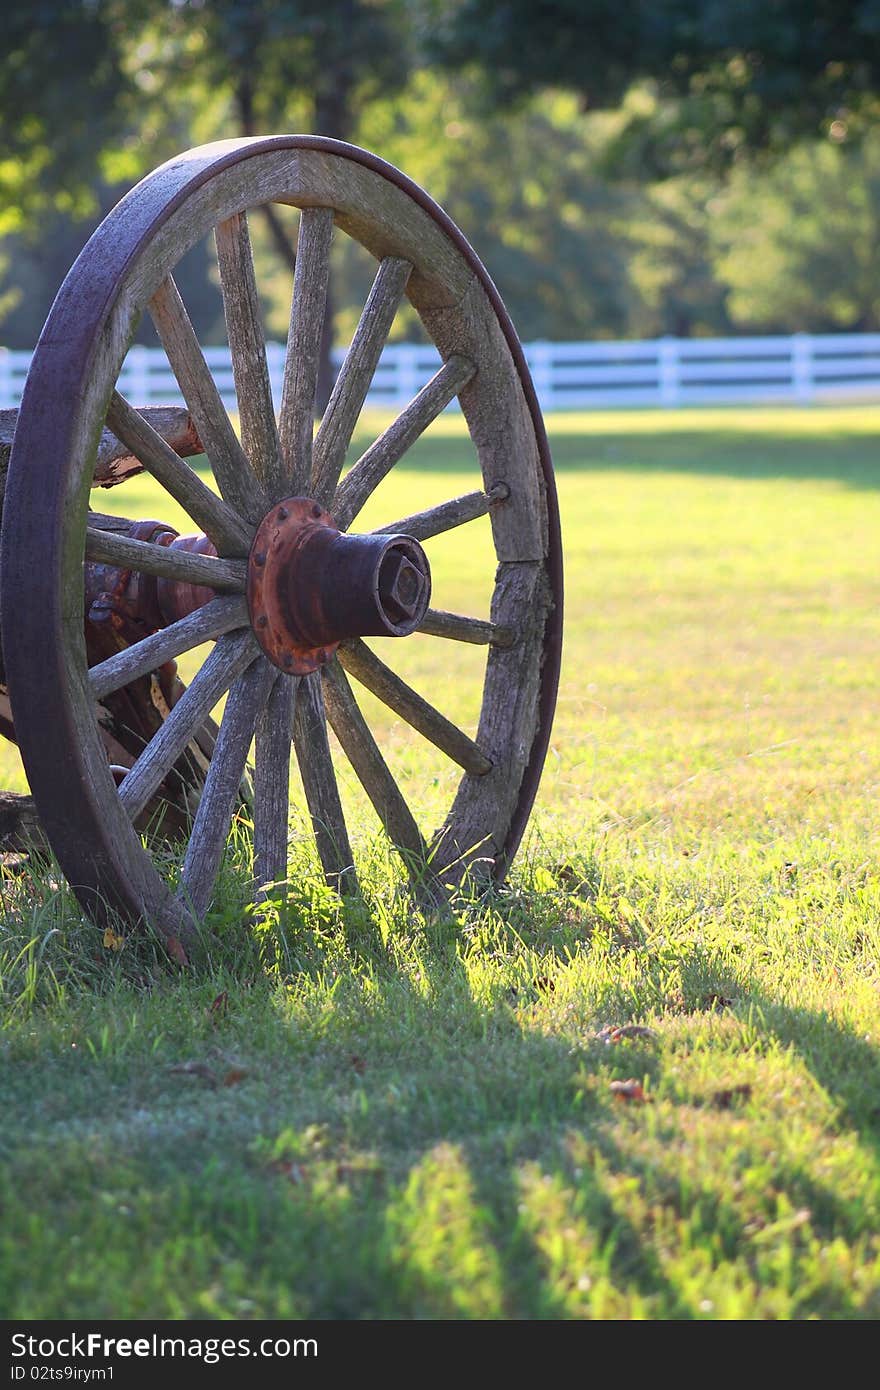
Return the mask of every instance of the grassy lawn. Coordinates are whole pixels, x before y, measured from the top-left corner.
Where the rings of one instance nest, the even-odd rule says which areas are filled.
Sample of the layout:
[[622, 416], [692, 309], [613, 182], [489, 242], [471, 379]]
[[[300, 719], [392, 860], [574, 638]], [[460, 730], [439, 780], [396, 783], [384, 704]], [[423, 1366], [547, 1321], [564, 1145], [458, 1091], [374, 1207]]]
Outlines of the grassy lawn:
[[[343, 787], [365, 886], [365, 904], [344, 906], [322, 886], [297, 804], [292, 821], [293, 898], [286, 916], [253, 926], [231, 890], [212, 913], [217, 943], [205, 970], [183, 975], [138, 939], [110, 950], [51, 872], [3, 878], [0, 926], [0, 1210], [0, 1316], [8, 1318], [877, 1318], [880, 1314], [880, 887], [878, 864], [880, 613], [878, 408], [568, 415], [550, 418], [566, 553], [566, 649], [557, 718], [535, 817], [507, 887], [440, 927], [415, 914], [351, 777]], [[387, 521], [474, 486], [468, 446], [456, 418], [444, 417], [377, 497], [363, 523]], [[473, 729], [481, 652], [422, 637], [381, 653], [466, 729]], [[487, 532], [483, 521], [430, 545], [437, 607], [485, 613]], [[430, 830], [455, 784], [442, 759], [414, 749], [388, 711], [365, 700], [382, 748]], [[175, 507], [137, 479], [99, 504], [175, 522]], [[11, 749], [0, 767], [6, 786], [25, 785]]]

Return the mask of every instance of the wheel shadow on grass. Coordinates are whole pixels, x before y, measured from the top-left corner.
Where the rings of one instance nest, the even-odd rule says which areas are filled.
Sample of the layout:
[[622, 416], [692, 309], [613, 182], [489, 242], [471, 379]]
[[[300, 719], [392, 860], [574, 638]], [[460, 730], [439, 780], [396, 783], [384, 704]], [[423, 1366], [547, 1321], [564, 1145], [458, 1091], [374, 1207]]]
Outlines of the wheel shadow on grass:
[[[824, 430], [821, 411], [815, 412], [815, 431], [810, 433], [793, 428], [787, 432], [775, 424], [767, 431], [758, 417], [750, 427], [748, 411], [741, 412], [744, 428], [693, 424], [677, 427], [668, 416], [659, 420], [656, 429], [633, 429], [609, 424], [598, 417], [594, 428], [566, 428], [564, 413], [549, 421], [549, 443], [555, 472], [630, 472], [634, 474], [682, 474], [754, 480], [829, 481], [857, 490], [876, 490], [880, 485], [880, 470], [872, 453], [870, 434], [848, 434], [829, 416]], [[407, 455], [406, 466], [427, 473], [466, 469], [474, 464], [471, 446], [466, 436], [425, 435]], [[365, 433], [362, 444], [371, 442]]]
[[[452, 1125], [433, 1139], [458, 1142], [466, 1160], [476, 1206], [488, 1214], [506, 1316], [566, 1317], [630, 1315], [634, 1303], [651, 1317], [690, 1318], [715, 1315], [712, 1300], [702, 1300], [665, 1269], [656, 1244], [646, 1237], [645, 1202], [653, 1211], [647, 1221], [689, 1226], [693, 1247], [713, 1252], [712, 1260], [737, 1264], [757, 1292], [781, 1249], [808, 1266], [810, 1240], [855, 1244], [866, 1235], [864, 1206], [857, 1197], [846, 1197], [794, 1155], [776, 1157], [764, 1196], [738, 1205], [719, 1184], [715, 1173], [700, 1175], [655, 1158], [638, 1131], [665, 1124], [672, 1152], [702, 1127], [738, 1131], [752, 1119], [758, 1132], [762, 1102], [760, 1072], [739, 1103], [736, 1086], [710, 1094], [676, 1093], [674, 1057], [667, 1062], [647, 1047], [622, 1048], [609, 1069], [607, 1043], [587, 1038], [578, 1046], [538, 1031], [497, 1004], [489, 1009], [472, 999], [466, 973], [459, 963], [450, 986], [470, 1002], [472, 1027], [492, 1034], [508, 1063], [486, 1079], [484, 1098], [491, 1096], [481, 1134]], [[730, 975], [722, 959], [700, 953], [688, 963], [694, 984], [712, 982], [720, 999], [738, 995], [737, 1009], [763, 1034], [763, 1044], [793, 1050], [835, 1107], [837, 1130], [850, 1130], [877, 1157], [878, 1113], [870, 1098], [878, 1094], [880, 1059], [867, 1043], [829, 1015], [784, 1005]], [[874, 1316], [844, 1285], [833, 1280], [794, 1301], [795, 1313], [839, 1317]], [[661, 1123], [655, 1121], [648, 1104], [630, 1106], [624, 1124], [608, 1083], [616, 1070], [636, 1070], [646, 1090], [674, 1101]], [[450, 989], [449, 948], [423, 956], [439, 998]], [[552, 1252], [567, 1240], [571, 1249], [567, 1269]], [[768, 1161], [756, 1136], [754, 1164]], [[620, 1141], [628, 1131], [634, 1138], [631, 1150]], [[499, 1144], [509, 1157], [498, 1163]], [[693, 1013], [707, 1012], [703, 1000]], [[587, 1258], [578, 1274], [579, 1254]]]
[[[127, 1286], [137, 1289], [139, 1316], [178, 1315], [361, 1318], [675, 1318], [775, 1315], [766, 1286], [804, 1283], [793, 1316], [861, 1317], [878, 1313], [831, 1261], [827, 1274], [809, 1243], [856, 1253], [871, 1220], [857, 1190], [839, 1191], [822, 1153], [767, 1149], [780, 1130], [762, 1129], [764, 1049], [791, 1050], [821, 1087], [835, 1113], [822, 1133], [853, 1134], [877, 1162], [879, 1061], [866, 1041], [827, 1015], [781, 1003], [709, 951], [690, 951], [679, 974], [683, 998], [667, 997], [647, 964], [642, 994], [611, 970], [605, 994], [568, 989], [571, 948], [554, 947], [520, 967], [522, 924], [489, 950], [460, 933], [415, 931], [413, 941], [379, 943], [367, 933], [347, 955], [334, 946], [338, 987], [289, 1021], [280, 1011], [253, 1047], [230, 986], [231, 1043], [241, 1044], [242, 1078], [210, 1089], [193, 1069], [167, 1094], [168, 1057], [143, 1067], [136, 1086], [95, 1059], [92, 1104], [69, 1130], [55, 1077], [51, 1162], [46, 1162], [39, 1074], [34, 1070], [33, 1132], [23, 1129], [4, 1173], [29, 1273], [21, 1288], [54, 1281], [61, 1291], [43, 1316], [129, 1316]], [[734, 1037], [728, 1052], [731, 1091], [747, 1076], [752, 1094], [721, 1104], [681, 1064], [703, 1042], [707, 1018]], [[89, 1215], [90, 1247], [101, 1252], [69, 1285], [60, 1280], [61, 1253], [77, 1230], [66, 1225], [74, 1205]], [[607, 1041], [600, 1025], [648, 1018], [656, 1036]], [[652, 1100], [617, 1100], [609, 1083], [636, 1076]], [[312, 961], [288, 983], [305, 991], [321, 970], [319, 942]], [[745, 1300], [732, 1311], [717, 1300], [712, 1280]], [[42, 1210], [46, 1230], [31, 1250], [25, 1237]], [[224, 1025], [217, 1021], [215, 1045], [225, 1053]], [[504, 957], [519, 969], [513, 987]], [[103, 1204], [94, 1205], [98, 1173]]]

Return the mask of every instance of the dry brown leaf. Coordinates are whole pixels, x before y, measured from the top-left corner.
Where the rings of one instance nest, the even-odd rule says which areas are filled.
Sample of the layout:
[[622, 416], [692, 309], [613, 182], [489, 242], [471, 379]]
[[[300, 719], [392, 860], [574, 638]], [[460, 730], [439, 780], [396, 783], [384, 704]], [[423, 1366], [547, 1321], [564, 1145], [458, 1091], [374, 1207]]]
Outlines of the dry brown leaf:
[[226, 1087], [237, 1084], [246, 1079], [249, 1074], [247, 1070], [239, 1066], [232, 1065], [224, 1075], [222, 1083]]
[[188, 966], [189, 962], [184, 948], [182, 944], [176, 937], [171, 936], [166, 939], [166, 948], [169, 954], [175, 963], [183, 967]]
[[734, 1003], [733, 999], [718, 993], [708, 993], [702, 998], [701, 1005], [703, 1009], [707, 1010], [719, 1011], [731, 1007]]
[[612, 1081], [609, 1088], [616, 1098], [627, 1101], [649, 1102], [651, 1098], [645, 1092], [641, 1083], [634, 1078], [624, 1080]]
[[589, 889], [589, 883], [584, 878], [583, 874], [579, 872], [568, 862], [550, 866], [550, 871], [558, 884], [572, 894], [579, 894]]
[[193, 1061], [185, 1063], [173, 1065], [169, 1068], [171, 1073], [198, 1077], [213, 1087], [218, 1086], [218, 1079], [214, 1071], [205, 1063]]
[[307, 1176], [307, 1169], [297, 1162], [283, 1161], [277, 1161], [270, 1166], [273, 1170], [296, 1185], [301, 1185], [305, 1183]]
[[730, 1110], [736, 1100], [749, 1100], [752, 1094], [752, 1086], [748, 1082], [731, 1087], [720, 1089], [712, 1094], [711, 1103], [717, 1108], [723, 1110]]
[[224, 991], [217, 995], [209, 1006], [207, 1012], [212, 1023], [216, 1024], [227, 1015], [229, 1004], [227, 991]]
[[3, 874], [10, 876], [18, 876], [24, 873], [29, 867], [29, 857], [26, 852], [5, 851], [0, 853], [0, 868]]
[[608, 1025], [596, 1034], [597, 1039], [601, 1040], [608, 1044], [613, 1044], [623, 1040], [642, 1038], [650, 1040], [654, 1039], [658, 1036], [656, 1032], [645, 1025], [631, 1024], [616, 1026]]
[[359, 1075], [364, 1075], [367, 1068], [366, 1060], [361, 1056], [354, 1054], [349, 1057], [350, 1064], [355, 1072]]

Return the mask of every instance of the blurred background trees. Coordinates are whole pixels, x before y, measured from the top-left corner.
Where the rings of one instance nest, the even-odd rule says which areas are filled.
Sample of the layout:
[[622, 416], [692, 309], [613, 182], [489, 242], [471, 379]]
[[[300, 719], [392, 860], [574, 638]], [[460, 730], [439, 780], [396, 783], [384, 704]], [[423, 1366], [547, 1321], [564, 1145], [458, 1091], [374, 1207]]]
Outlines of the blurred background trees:
[[[372, 148], [424, 185], [462, 227], [492, 271], [523, 338], [566, 338], [878, 328], [877, 224], [880, 213], [880, 0], [633, 0], [253, 0], [6, 0], [0, 94], [0, 342], [32, 347], [62, 276], [99, 218], [139, 177], [179, 150], [206, 140], [287, 130], [316, 131]], [[282, 210], [251, 221], [271, 331], [284, 337], [295, 248], [295, 220]], [[195, 247], [179, 274], [198, 331], [205, 342], [222, 338], [222, 309], [207, 250]], [[346, 342], [369, 281], [370, 267], [339, 237], [333, 280], [334, 338]], [[415, 332], [404, 314], [397, 333]]]

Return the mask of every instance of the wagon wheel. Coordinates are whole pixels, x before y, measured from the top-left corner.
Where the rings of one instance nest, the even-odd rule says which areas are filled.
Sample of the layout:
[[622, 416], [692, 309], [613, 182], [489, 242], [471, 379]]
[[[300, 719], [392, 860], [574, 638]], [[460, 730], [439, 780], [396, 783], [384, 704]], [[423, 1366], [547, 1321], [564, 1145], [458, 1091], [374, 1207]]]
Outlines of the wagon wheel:
[[[326, 878], [344, 891], [355, 887], [350, 846], [329, 748], [326, 720], [420, 892], [434, 897], [468, 868], [503, 875], [524, 831], [545, 757], [558, 679], [561, 620], [560, 537], [551, 462], [533, 389], [514, 330], [492, 283], [464, 237], [425, 193], [392, 167], [356, 147], [316, 136], [277, 136], [204, 145], [163, 165], [128, 194], [98, 228], [64, 282], [37, 346], [20, 411], [6, 496], [2, 538], [3, 642], [18, 737], [31, 788], [61, 866], [87, 912], [101, 922], [110, 910], [153, 925], [170, 944], [193, 937], [193, 919], [208, 909], [226, 844], [236, 790], [254, 737], [254, 874], [257, 885], [283, 881], [287, 874], [290, 749], [294, 744]], [[184, 554], [87, 528], [93, 457], [104, 422], [126, 443], [214, 544], [215, 554]], [[136, 569], [187, 589], [208, 585], [216, 597], [89, 672], [81, 631], [83, 558]], [[360, 538], [345, 534], [380, 481], [457, 394], [475, 450], [473, 490]], [[370, 633], [405, 634], [417, 626], [438, 641], [482, 643], [487, 649], [479, 724], [474, 741], [398, 678], [361, 639]], [[97, 732], [94, 699], [102, 693], [211, 638], [215, 645], [167, 720], [117, 790]], [[215, 474], [219, 497], [156, 437], [114, 387], [143, 310], [151, 314]], [[225, 692], [229, 697], [176, 889], [166, 880], [131, 824], [174, 760]], [[427, 842], [362, 714], [345, 669], [464, 770], [443, 824]], [[284, 383], [278, 419], [272, 406], [246, 211], [268, 201], [302, 209]], [[443, 358], [438, 372], [343, 477], [345, 454], [398, 304], [406, 294]], [[379, 261], [376, 276], [339, 378], [313, 440], [313, 404], [333, 225], [365, 247]], [[427, 608], [430, 579], [420, 543], [489, 513], [497, 567], [489, 621]], [[171, 275], [178, 259], [214, 230], [240, 416], [238, 441]]]

